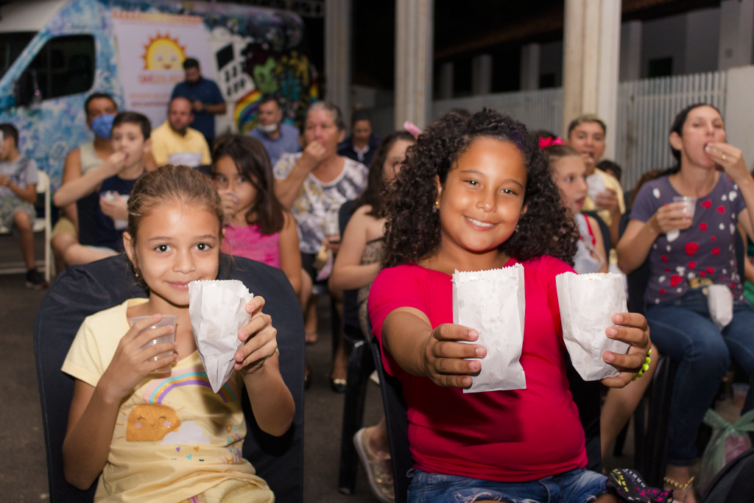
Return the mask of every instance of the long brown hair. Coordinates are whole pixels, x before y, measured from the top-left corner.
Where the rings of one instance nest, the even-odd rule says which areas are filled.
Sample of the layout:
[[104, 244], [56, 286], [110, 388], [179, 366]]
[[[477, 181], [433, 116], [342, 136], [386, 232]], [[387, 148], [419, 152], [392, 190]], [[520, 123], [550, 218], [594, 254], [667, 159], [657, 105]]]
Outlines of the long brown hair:
[[367, 186], [362, 195], [357, 198], [352, 207], [354, 211], [365, 205], [370, 205], [371, 209], [368, 215], [377, 218], [382, 218], [384, 215], [384, 206], [386, 197], [385, 190], [387, 188], [384, 179], [384, 164], [387, 158], [388, 153], [397, 140], [409, 141], [413, 144], [417, 141], [411, 134], [405, 131], [399, 131], [388, 134], [382, 141], [377, 149], [370, 165], [369, 170]]
[[[246, 215], [246, 221], [250, 224], [255, 223], [263, 235], [271, 235], [282, 230], [285, 223], [285, 211], [274, 192], [274, 177], [269, 156], [263, 144], [256, 138], [240, 135], [229, 135], [220, 139], [214, 150], [213, 157], [216, 162], [223, 157], [227, 156], [232, 159], [239, 174], [247, 180], [256, 190], [256, 197]], [[213, 164], [211, 172], [213, 179], [216, 175], [216, 164]]]

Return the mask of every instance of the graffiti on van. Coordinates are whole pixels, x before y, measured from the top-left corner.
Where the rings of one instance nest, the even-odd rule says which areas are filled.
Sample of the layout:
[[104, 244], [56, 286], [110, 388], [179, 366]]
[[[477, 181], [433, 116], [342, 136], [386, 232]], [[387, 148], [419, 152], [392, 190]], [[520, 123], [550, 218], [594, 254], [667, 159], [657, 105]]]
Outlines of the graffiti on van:
[[[22, 154], [35, 159], [39, 167], [50, 175], [53, 189], [60, 185], [64, 160], [68, 152], [92, 139], [93, 135], [86, 123], [84, 103], [87, 96], [97, 91], [111, 94], [122, 111], [126, 107], [147, 114], [155, 127], [165, 120], [170, 91], [183, 77], [182, 64], [186, 57], [197, 57], [186, 48], [199, 42], [203, 75], [216, 81], [228, 105], [228, 114], [215, 117], [218, 134], [228, 131], [248, 132], [257, 125], [258, 102], [264, 94], [274, 94], [283, 105], [285, 121], [299, 126], [306, 107], [318, 97], [316, 73], [307, 56], [302, 21], [297, 15], [287, 12], [228, 3], [159, 0], [155, 1], [111, 0], [60, 0], [44, 6], [57, 11], [34, 31], [19, 33], [15, 43], [24, 42], [0, 78], [0, 122], [12, 122], [20, 131], [19, 148]], [[196, 27], [204, 36], [186, 39], [170, 27], [181, 24], [185, 33], [189, 25]], [[124, 61], [120, 50], [129, 46], [137, 66]], [[135, 29], [122, 31], [128, 43], [115, 44], [124, 23], [130, 23]], [[139, 86], [161, 88], [159, 93], [138, 93]], [[137, 26], [150, 36], [136, 38]], [[127, 66], [137, 71], [124, 71]]]

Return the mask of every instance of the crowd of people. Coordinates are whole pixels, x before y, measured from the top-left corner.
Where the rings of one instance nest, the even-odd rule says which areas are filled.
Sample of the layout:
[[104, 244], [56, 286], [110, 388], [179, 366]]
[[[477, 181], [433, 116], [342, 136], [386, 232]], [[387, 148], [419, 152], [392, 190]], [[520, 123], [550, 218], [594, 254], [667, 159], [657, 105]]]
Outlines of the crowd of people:
[[[79, 331], [62, 369], [77, 380], [64, 448], [66, 479], [84, 489], [100, 477], [98, 496], [125, 496], [148, 487], [152, 493], [215, 501], [232, 495], [245, 501], [273, 501], [273, 494], [247, 461], [205, 467], [199, 476], [183, 469], [157, 479], [143, 469], [153, 443], [130, 444], [112, 433], [131, 397], [144, 393], [147, 374], [168, 364], [200, 366], [188, 316], [188, 281], [216, 278], [221, 251], [281, 269], [299, 299], [307, 344], [317, 343], [317, 296], [328, 295], [339, 317], [329, 383], [335, 393], [346, 391], [348, 348], [343, 332], [352, 329], [379, 339], [385, 372], [400, 379], [408, 411], [409, 445], [414, 461], [408, 499], [413, 502], [537, 500], [559, 490], [565, 501], [611, 501], [604, 474], [586, 470], [588, 444], [569, 386], [555, 278], [560, 272], [629, 274], [649, 262], [649, 284], [643, 295], [646, 314], [616, 312], [605, 335], [630, 345], [627, 354], [604, 353], [603, 359], [621, 372], [601, 382], [606, 390], [600, 421], [599, 449], [604, 456], [644, 395], [660, 354], [679, 362], [672, 398], [665, 488], [674, 490], [675, 501], [696, 502], [691, 472], [700, 425], [733, 358], [749, 376], [754, 375], [754, 313], [743, 281], [754, 278], [754, 266], [746, 262], [746, 277], [739, 276], [734, 244], [737, 236], [754, 236], [754, 182], [738, 149], [726, 143], [724, 119], [716, 108], [701, 103], [682, 110], [671, 127], [669, 140], [677, 165], [647, 173], [634, 190], [624, 196], [620, 166], [603, 158], [607, 125], [593, 114], [574, 118], [564, 140], [546, 131], [528, 131], [522, 123], [494, 111], [452, 111], [421, 132], [396, 131], [376, 138], [368, 113], [356, 111], [347, 138], [344, 114], [329, 101], [314, 102], [305, 113], [301, 131], [283, 120], [281, 104], [271, 95], [260, 100], [257, 127], [246, 135], [215, 135], [213, 115], [226, 111], [216, 84], [202, 77], [195, 59], [185, 62], [186, 80], [173, 91], [166, 122], [153, 130], [146, 116], [119, 109], [113, 97], [95, 92], [85, 102], [86, 120], [95, 138], [69, 153], [53, 203], [62, 211], [51, 238], [58, 269], [126, 253], [148, 295], [89, 317]], [[521, 364], [526, 372], [526, 390], [464, 394], [487, 355], [476, 330], [453, 324], [451, 275], [456, 271], [478, 271], [521, 264], [525, 272], [526, 319]], [[273, 435], [283, 435], [293, 419], [293, 400], [279, 373], [273, 322], [257, 315], [242, 329], [232, 382], [237, 389], [246, 387], [259, 428]], [[37, 177], [35, 162], [19, 155], [17, 129], [3, 123], [0, 159], [0, 224], [16, 228], [32, 287], [46, 287], [35, 267], [32, 228]], [[379, 501], [395, 501], [386, 418], [359, 431], [353, 440]], [[184, 392], [180, 402], [211, 433], [210, 416], [225, 425], [242, 422], [240, 402], [229, 408]], [[722, 284], [733, 297], [733, 317], [723, 324], [709, 311], [707, 286]], [[146, 341], [174, 331], [170, 326], [141, 332], [168, 313], [181, 319], [175, 341], [140, 350]], [[211, 434], [210, 445], [225, 450], [225, 434]], [[261, 313], [265, 300], [255, 297], [246, 311]], [[754, 392], [748, 392], [743, 411], [754, 408]], [[150, 317], [131, 326], [125, 320], [140, 316]], [[152, 362], [147, 358], [166, 351], [171, 355]], [[682, 198], [694, 200], [694, 212]]]

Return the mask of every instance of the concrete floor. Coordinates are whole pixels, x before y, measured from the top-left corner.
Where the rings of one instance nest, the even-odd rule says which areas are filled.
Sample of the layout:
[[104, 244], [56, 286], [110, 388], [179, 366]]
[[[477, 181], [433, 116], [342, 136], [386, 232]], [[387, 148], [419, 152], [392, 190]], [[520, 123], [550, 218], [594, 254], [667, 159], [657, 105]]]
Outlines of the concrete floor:
[[[46, 459], [33, 349], [33, 329], [36, 312], [45, 293], [26, 289], [23, 274], [0, 275], [0, 382], [5, 383], [0, 389], [0, 492], [2, 501], [15, 502], [36, 502], [49, 500], [46, 469]], [[323, 298], [320, 303], [319, 342], [307, 348], [307, 359], [313, 373], [313, 383], [305, 397], [305, 503], [331, 502], [354, 503], [377, 502], [370, 492], [364, 472], [360, 469], [355, 494], [347, 497], [338, 493], [337, 486], [340, 434], [342, 419], [343, 395], [334, 394], [330, 389], [328, 378], [331, 354], [329, 312], [327, 300]], [[365, 415], [365, 425], [375, 424], [381, 417], [381, 402], [378, 385], [369, 384]], [[17, 241], [10, 236], [0, 236], [0, 266], [22, 260]], [[633, 435], [630, 429], [623, 456], [616, 458], [609, 456], [605, 461], [606, 468], [633, 467]], [[729, 400], [717, 404], [717, 410], [730, 422], [738, 418], [740, 410]], [[42, 257], [42, 235], [37, 235], [38, 257]]]

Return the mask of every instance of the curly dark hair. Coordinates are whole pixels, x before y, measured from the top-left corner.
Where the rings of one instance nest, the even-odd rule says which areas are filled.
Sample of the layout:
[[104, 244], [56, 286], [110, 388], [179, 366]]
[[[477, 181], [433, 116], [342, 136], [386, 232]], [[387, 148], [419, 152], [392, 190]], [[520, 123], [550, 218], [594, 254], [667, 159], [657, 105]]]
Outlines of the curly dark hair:
[[550, 255], [571, 264], [576, 251], [577, 233], [573, 219], [569, 218], [562, 204], [559, 191], [552, 179], [546, 158], [523, 124], [509, 117], [486, 108], [467, 119], [448, 114], [430, 126], [407, 151], [407, 164], [397, 177], [386, 208], [386, 223], [384, 268], [417, 262], [434, 254], [440, 246], [441, 233], [439, 213], [432, 210], [439, 193], [434, 182], [437, 176], [443, 186], [450, 171], [476, 138], [487, 137], [511, 142], [522, 152], [527, 172], [527, 180], [524, 195], [525, 214], [520, 217], [517, 231], [498, 248], [521, 262], [544, 255]]

